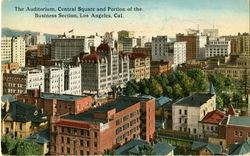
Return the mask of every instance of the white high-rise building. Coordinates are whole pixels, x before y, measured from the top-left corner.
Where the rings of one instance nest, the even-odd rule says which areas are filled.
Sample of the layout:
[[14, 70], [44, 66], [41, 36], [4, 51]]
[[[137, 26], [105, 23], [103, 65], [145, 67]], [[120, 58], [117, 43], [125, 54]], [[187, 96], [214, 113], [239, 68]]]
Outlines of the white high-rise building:
[[42, 33], [40, 33], [34, 36], [34, 45], [42, 44], [46, 44], [46, 38], [44, 34]]
[[46, 68], [45, 73], [45, 92], [52, 93], [57, 93], [59, 94], [64, 93], [64, 68], [62, 67], [56, 66], [52, 66], [48, 68]]
[[200, 60], [205, 59], [205, 47], [208, 43], [208, 36], [206, 35], [200, 35], [198, 36], [199, 44], [199, 49], [196, 56], [196, 59]]
[[86, 56], [81, 60], [82, 70], [82, 92], [85, 93], [92, 94], [100, 96], [104, 96], [108, 93], [112, 92], [113, 87], [116, 88], [121, 88], [125, 87], [125, 85], [129, 80], [129, 60], [128, 56], [124, 55], [126, 56], [119, 55], [116, 49], [111, 48], [106, 44], [102, 44], [97, 48], [97, 52]]
[[209, 42], [205, 47], [206, 47], [205, 50], [206, 58], [218, 56], [226, 56], [230, 55], [231, 51], [231, 46], [230, 41], [225, 41], [225, 39], [218, 39], [220, 40], [210, 41]]
[[173, 65], [176, 66], [179, 64], [182, 64], [186, 62], [186, 42], [175, 42], [174, 45], [173, 60]]
[[12, 40], [12, 62], [20, 63], [19, 64], [20, 67], [24, 67], [25, 65], [25, 39], [24, 41], [23, 37], [13, 37]]
[[68, 67], [65, 67], [65, 72], [64, 70], [65, 80], [64, 78], [65, 85], [64, 83], [65, 88], [64, 88], [66, 93], [68, 94], [75, 95], [81, 95], [81, 65], [76, 66], [74, 65], [68, 65]]
[[170, 53], [168, 43], [168, 37], [166, 36], [158, 36], [156, 37], [152, 37], [152, 61], [156, 61], [167, 60], [168, 58], [168, 54]]
[[11, 62], [12, 45], [11, 47], [12, 38], [11, 37], [2, 37], [1, 40], [1, 61]]

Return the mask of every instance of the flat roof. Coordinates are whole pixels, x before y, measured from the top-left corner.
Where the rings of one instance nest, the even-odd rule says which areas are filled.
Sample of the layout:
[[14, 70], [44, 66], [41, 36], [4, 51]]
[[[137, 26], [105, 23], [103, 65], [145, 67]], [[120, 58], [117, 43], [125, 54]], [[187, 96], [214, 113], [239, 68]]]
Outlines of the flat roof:
[[190, 106], [199, 107], [204, 104], [204, 103], [210, 99], [214, 96], [214, 94], [208, 93], [196, 93], [192, 95], [181, 99], [179, 100], [175, 103], [172, 105], [177, 105]]
[[74, 101], [78, 99], [80, 99], [88, 96], [71, 95], [65, 94], [46, 93], [41, 93], [41, 98], [46, 99], [54, 99], [66, 101]]
[[250, 127], [250, 117], [248, 116], [230, 116], [229, 119], [228, 125], [233, 125], [237, 126]]
[[106, 103], [99, 107], [85, 111], [76, 115], [67, 115], [62, 117], [62, 118], [74, 120], [86, 121], [101, 122], [107, 122], [106, 120], [94, 118], [93, 114], [96, 113], [105, 113], [110, 110], [115, 108], [117, 113], [143, 100], [147, 101], [150, 100], [146, 98], [130, 97], [120, 96], [122, 97], [119, 97], [115, 100], [111, 102]]

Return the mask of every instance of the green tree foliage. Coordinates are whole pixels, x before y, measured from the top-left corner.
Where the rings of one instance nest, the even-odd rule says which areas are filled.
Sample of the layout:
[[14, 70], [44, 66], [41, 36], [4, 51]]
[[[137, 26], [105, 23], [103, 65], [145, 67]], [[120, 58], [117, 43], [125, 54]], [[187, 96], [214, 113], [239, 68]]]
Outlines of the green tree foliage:
[[154, 155], [155, 152], [154, 151], [153, 147], [148, 144], [146, 144], [144, 145], [139, 147], [139, 155]]
[[27, 142], [22, 140], [18, 138], [12, 138], [11, 136], [8, 135], [4, 136], [3, 135], [1, 142], [2, 152], [3, 154], [12, 155], [40, 155], [42, 154], [42, 150], [40, 146], [40, 145], [36, 144], [38, 143], [32, 142]]
[[162, 96], [167, 96], [175, 100], [184, 97], [189, 96], [193, 92], [205, 92], [209, 90], [209, 82], [211, 82], [215, 88], [216, 93], [217, 97], [216, 101], [219, 108], [232, 104], [235, 108], [241, 108], [244, 104], [242, 97], [243, 93], [238, 90], [243, 90], [238, 87], [241, 85], [229, 77], [227, 77], [222, 74], [216, 72], [212, 74], [205, 74], [202, 70], [198, 69], [191, 69], [184, 73], [180, 71], [173, 72], [167, 75], [163, 74], [159, 76], [154, 76], [147, 80], [142, 80], [139, 82], [132, 81], [128, 82], [124, 91], [126, 95], [142, 94], [151, 95], [157, 97]]

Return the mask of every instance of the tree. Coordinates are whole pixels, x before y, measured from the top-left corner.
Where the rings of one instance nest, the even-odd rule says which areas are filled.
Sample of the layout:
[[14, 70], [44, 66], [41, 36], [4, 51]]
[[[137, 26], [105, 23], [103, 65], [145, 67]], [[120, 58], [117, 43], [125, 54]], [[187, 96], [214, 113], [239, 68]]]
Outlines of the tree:
[[187, 71], [187, 76], [194, 80], [193, 86], [192, 87], [192, 91], [196, 92], [201, 91], [206, 91], [208, 87], [208, 80], [203, 71], [199, 69], [192, 69]]
[[41, 146], [34, 142], [27, 142], [22, 140], [18, 138], [12, 138], [11, 136], [7, 135], [5, 136], [3, 136], [1, 142], [2, 152], [3, 154], [14, 155], [41, 155], [42, 153], [42, 151]]
[[156, 81], [158, 80], [152, 79], [152, 81], [150, 87], [150, 91], [151, 95], [158, 97], [162, 95], [163, 91], [162, 86]]
[[124, 91], [125, 95], [132, 95], [136, 94], [136, 89], [134, 88], [134, 84], [131, 84], [133, 83], [129, 81], [126, 86], [125, 90]]
[[179, 99], [179, 98], [183, 97], [183, 91], [180, 85], [181, 84], [175, 84], [173, 87], [173, 98], [175, 99]]
[[43, 153], [41, 148], [40, 145], [39, 145], [36, 143], [32, 141], [23, 141], [17, 148], [17, 155], [42, 155], [42, 153]]
[[3, 154], [16, 155], [17, 151], [16, 150], [18, 145], [20, 144], [21, 140], [17, 138], [18, 139], [13, 139], [10, 135], [6, 135], [2, 137], [1, 142], [2, 152]]
[[153, 147], [148, 144], [146, 144], [144, 145], [139, 147], [139, 155], [154, 155], [155, 153]]

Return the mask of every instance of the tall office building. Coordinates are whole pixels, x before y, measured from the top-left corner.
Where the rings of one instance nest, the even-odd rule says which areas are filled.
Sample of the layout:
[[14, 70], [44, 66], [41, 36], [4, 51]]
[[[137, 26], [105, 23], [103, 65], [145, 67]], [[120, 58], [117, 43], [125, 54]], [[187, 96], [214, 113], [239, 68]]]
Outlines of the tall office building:
[[151, 43], [152, 50], [151, 55], [152, 53], [152, 61], [156, 61], [167, 60], [169, 56], [168, 57], [169, 52], [170, 54], [171, 52], [168, 45], [168, 37], [166, 36], [159, 36], [155, 37], [152, 37], [152, 45]]
[[123, 31], [119, 31], [118, 34], [118, 52], [120, 52], [124, 51], [123, 44], [124, 37], [125, 38], [134, 38], [135, 36], [135, 32], [134, 31], [130, 31], [122, 30]]
[[1, 61], [7, 62], [10, 63], [12, 59], [11, 60], [12, 46], [12, 38], [10, 37], [2, 37], [1, 40]]
[[174, 66], [176, 66], [180, 64], [186, 63], [186, 42], [174, 42], [174, 47], [173, 56], [173, 60], [170, 62], [172, 62]]
[[66, 59], [71, 58], [75, 56], [78, 56], [79, 54], [84, 52], [85, 47], [85, 39], [84, 37], [80, 38], [80, 37], [78, 38], [62, 38], [52, 39], [51, 57], [53, 59]]
[[19, 64], [20, 67], [24, 67], [25, 65], [25, 39], [24, 41], [23, 37], [13, 37], [12, 40], [12, 62], [20, 63]]
[[230, 41], [225, 41], [225, 39], [219, 39], [216, 41], [209, 41], [209, 43], [205, 46], [206, 48], [206, 58], [217, 56], [226, 56], [230, 55], [231, 51], [231, 48]]
[[122, 52], [127, 53], [129, 52], [130, 54], [132, 52], [134, 47], [136, 47], [137, 43], [137, 39], [135, 38], [124, 38], [122, 42], [123, 50]]
[[112, 92], [112, 88], [115, 87], [124, 87], [125, 83], [130, 80], [129, 79], [129, 60], [128, 56], [119, 56], [118, 52], [116, 50], [109, 47], [108, 44], [102, 44], [97, 48], [97, 52], [86, 56], [82, 58], [81, 62], [82, 68], [82, 92], [85, 93], [94, 94], [100, 96], [104, 95], [110, 92]]
[[194, 59], [196, 59], [196, 56], [199, 49], [199, 39], [197, 35], [195, 34], [183, 35], [185, 34], [176, 34], [176, 40], [177, 42], [181, 42], [185, 41], [186, 43], [186, 60], [188, 61]]
[[205, 35], [209, 36], [209, 40], [212, 41], [213, 40], [217, 40], [217, 39], [219, 36], [219, 29], [204, 29], [203, 31], [203, 35]]
[[239, 33], [237, 37], [237, 52], [240, 53], [250, 54], [250, 35], [249, 33], [245, 33], [241, 34]]

